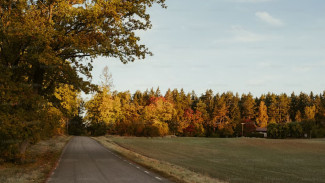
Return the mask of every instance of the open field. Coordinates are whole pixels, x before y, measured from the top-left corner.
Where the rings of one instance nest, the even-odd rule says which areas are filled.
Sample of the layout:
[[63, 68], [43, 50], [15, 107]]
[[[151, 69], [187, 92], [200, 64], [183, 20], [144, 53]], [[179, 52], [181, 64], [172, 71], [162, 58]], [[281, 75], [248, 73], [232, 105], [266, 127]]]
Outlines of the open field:
[[40, 183], [44, 182], [55, 165], [61, 153], [63, 148], [67, 142], [71, 138], [64, 136], [60, 136], [52, 139], [40, 142], [30, 147], [27, 152], [26, 159], [27, 163], [20, 165], [9, 163], [5, 163], [0, 165], [0, 182], [11, 183], [27, 183], [31, 182], [35, 183]]
[[174, 182], [181, 183], [212, 183], [225, 182], [217, 179], [202, 175], [203, 174], [196, 173], [187, 169], [183, 167], [172, 164], [165, 161], [161, 161], [151, 158], [144, 156], [133, 151], [131, 151], [118, 145], [110, 138], [109, 138], [103, 136], [99, 137], [92, 137], [106, 147], [116, 152], [130, 160], [147, 168], [160, 174]]
[[216, 138], [147, 138], [125, 137], [105, 137], [110, 141], [112, 141], [126, 148], [151, 158], [177, 165], [207, 176], [231, 182], [325, 182], [325, 139], [315, 139], [311, 140], [303, 139], [292, 139], [280, 140], [266, 139], [244, 138], [232, 138], [228, 139]]

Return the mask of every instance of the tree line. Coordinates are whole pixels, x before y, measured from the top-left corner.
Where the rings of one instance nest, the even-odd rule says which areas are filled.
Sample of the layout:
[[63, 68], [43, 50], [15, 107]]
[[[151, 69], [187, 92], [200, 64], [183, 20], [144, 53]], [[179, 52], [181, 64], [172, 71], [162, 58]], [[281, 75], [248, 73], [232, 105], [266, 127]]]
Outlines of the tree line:
[[[291, 95], [270, 93], [255, 97], [251, 93], [241, 95], [230, 92], [214, 94], [212, 90], [208, 90], [199, 96], [193, 91], [190, 93], [185, 93], [183, 89], [168, 89], [166, 93], [162, 94], [159, 88], [155, 90], [137, 91], [133, 94], [127, 91], [125, 92], [110, 91], [109, 86], [105, 85], [100, 88], [100, 92], [96, 93], [90, 100], [85, 103], [86, 114], [84, 119], [91, 135], [103, 135], [107, 133], [114, 134], [132, 136], [163, 136], [167, 135], [188, 136], [220, 137], [251, 136], [261, 136], [255, 132], [256, 127], [268, 128], [269, 137], [274, 138], [297, 137], [303, 137], [306, 133], [308, 136], [320, 137], [325, 136], [324, 126], [325, 116], [325, 93], [315, 95], [311, 92], [310, 94], [302, 93], [298, 94], [292, 93]], [[242, 134], [242, 123], [244, 123], [244, 134]]]

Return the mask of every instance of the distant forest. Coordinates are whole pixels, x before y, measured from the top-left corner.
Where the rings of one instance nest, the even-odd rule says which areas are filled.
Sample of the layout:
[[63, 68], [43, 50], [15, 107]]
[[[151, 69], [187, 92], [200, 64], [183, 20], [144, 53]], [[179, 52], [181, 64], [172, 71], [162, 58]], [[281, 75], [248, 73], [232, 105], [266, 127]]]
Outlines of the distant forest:
[[296, 138], [305, 137], [321, 137], [325, 136], [324, 124], [325, 118], [325, 94], [303, 93], [298, 94], [292, 93], [291, 95], [283, 94], [278, 95], [270, 93], [255, 98], [251, 93], [239, 95], [231, 92], [214, 94], [212, 90], [208, 90], [199, 97], [194, 91], [190, 93], [185, 93], [183, 89], [179, 90], [169, 90], [163, 95], [159, 89], [146, 90], [145, 92], [137, 91], [133, 94], [129, 92], [110, 92], [108, 86], [104, 87], [85, 104], [86, 115], [84, 119], [89, 133], [93, 135], [114, 134], [130, 136], [163, 136], [167, 135], [209, 137], [263, 136], [255, 131], [257, 127], [264, 128], [268, 127], [268, 135], [272, 138], [283, 138], [292, 137]]

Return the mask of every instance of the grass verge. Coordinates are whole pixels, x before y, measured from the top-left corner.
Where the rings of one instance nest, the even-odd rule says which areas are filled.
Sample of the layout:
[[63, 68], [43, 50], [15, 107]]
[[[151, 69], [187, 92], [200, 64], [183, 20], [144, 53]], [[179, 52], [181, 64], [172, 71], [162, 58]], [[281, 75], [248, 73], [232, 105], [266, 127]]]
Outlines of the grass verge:
[[41, 183], [45, 182], [50, 173], [55, 166], [59, 158], [64, 147], [70, 138], [66, 136], [59, 136], [48, 140], [44, 140], [28, 148], [26, 156], [26, 161], [27, 163], [19, 165], [20, 164], [6, 163], [0, 165], [0, 182], [11, 183]]
[[163, 175], [164, 176], [176, 182], [189, 183], [212, 183], [225, 182], [218, 179], [214, 178], [194, 172], [188, 169], [169, 163], [165, 161], [162, 161], [145, 156], [120, 146], [113, 141], [111, 137], [105, 137], [92, 137], [104, 146], [118, 153], [128, 159], [143, 166]]

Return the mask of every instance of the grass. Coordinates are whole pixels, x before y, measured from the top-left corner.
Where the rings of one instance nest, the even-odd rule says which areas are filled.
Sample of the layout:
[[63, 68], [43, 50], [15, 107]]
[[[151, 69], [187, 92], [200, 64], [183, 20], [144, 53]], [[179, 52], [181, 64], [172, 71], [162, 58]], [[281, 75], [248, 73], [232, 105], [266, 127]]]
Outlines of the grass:
[[[107, 142], [115, 143], [125, 148], [150, 158], [186, 169], [195, 172], [196, 174], [229, 182], [283, 182], [287, 183], [308, 182], [325, 182], [325, 139], [289, 139], [281, 140], [248, 138], [230, 138], [226, 139], [218, 138], [151, 138], [129, 137], [106, 137]], [[199, 181], [184, 181], [187, 182], [201, 182]], [[167, 171], [174, 171], [167, 168]], [[150, 166], [156, 166], [155, 164]]]
[[26, 163], [21, 165], [10, 163], [5, 163], [0, 165], [0, 182], [11, 183], [40, 183], [45, 182], [50, 173], [55, 166], [63, 149], [63, 148], [70, 138], [65, 136], [61, 136], [48, 140], [42, 141], [32, 146], [27, 150], [26, 159]]
[[183, 167], [172, 164], [165, 161], [161, 161], [151, 158], [142, 155], [135, 152], [131, 151], [116, 144], [112, 141], [112, 138], [102, 137], [94, 137], [94, 139], [98, 141], [103, 145], [108, 148], [116, 152], [134, 162], [140, 164], [145, 167], [160, 174], [169, 179], [175, 182], [179, 182], [183, 183], [185, 182], [192, 183], [196, 182], [201, 183], [214, 183], [223, 182], [223, 181], [196, 173]]

